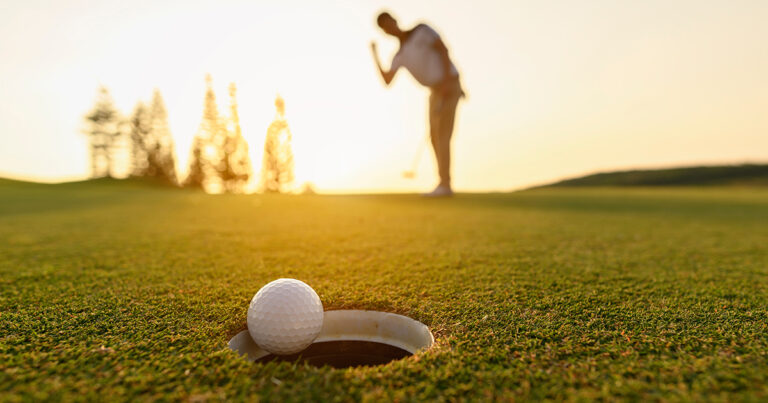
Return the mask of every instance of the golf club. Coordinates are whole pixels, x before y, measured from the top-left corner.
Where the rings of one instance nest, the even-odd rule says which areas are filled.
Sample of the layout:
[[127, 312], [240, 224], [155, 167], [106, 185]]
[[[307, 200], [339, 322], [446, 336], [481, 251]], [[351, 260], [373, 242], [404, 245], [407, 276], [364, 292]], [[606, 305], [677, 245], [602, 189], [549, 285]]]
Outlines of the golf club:
[[419, 145], [411, 166], [411, 170], [407, 170], [402, 173], [403, 178], [408, 179], [415, 179], [418, 166], [421, 156], [427, 143], [427, 137], [423, 137]]

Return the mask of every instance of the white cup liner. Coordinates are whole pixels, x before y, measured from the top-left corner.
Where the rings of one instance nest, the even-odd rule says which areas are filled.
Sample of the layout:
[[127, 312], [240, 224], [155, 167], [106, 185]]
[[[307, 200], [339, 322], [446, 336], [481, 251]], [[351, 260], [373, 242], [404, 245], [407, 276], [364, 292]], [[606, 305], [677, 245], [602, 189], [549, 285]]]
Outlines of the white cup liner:
[[[434, 344], [434, 338], [428, 327], [422, 323], [408, 317], [392, 313], [366, 310], [333, 310], [324, 312], [323, 326], [321, 331], [314, 343], [337, 341], [361, 341], [381, 343], [400, 348], [412, 354], [430, 347]], [[271, 354], [257, 346], [247, 330], [243, 330], [232, 338], [227, 345], [230, 349], [244, 356], [250, 361], [255, 361]]]

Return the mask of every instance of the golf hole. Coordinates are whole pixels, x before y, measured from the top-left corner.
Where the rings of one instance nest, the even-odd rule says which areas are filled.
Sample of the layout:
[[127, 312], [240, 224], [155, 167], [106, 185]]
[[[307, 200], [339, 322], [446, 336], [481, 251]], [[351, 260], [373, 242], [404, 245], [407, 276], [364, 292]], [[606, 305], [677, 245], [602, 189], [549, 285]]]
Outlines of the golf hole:
[[324, 312], [323, 327], [317, 339], [306, 349], [300, 353], [289, 355], [274, 355], [258, 347], [247, 330], [241, 331], [229, 341], [228, 347], [251, 361], [261, 363], [274, 361], [303, 362], [317, 367], [327, 366], [338, 368], [381, 365], [410, 356], [433, 345], [435, 339], [426, 325], [405, 316], [386, 312], [359, 310], [336, 310]]

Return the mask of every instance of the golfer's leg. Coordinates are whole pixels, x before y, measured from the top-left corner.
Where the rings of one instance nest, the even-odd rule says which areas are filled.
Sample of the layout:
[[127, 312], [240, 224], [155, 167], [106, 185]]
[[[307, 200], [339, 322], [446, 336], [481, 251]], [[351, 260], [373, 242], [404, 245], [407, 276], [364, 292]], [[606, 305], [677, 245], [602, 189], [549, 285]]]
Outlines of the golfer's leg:
[[439, 139], [436, 154], [440, 156], [438, 158], [439, 172], [441, 181], [441, 185], [451, 187], [450, 166], [451, 161], [450, 150], [450, 144], [454, 125], [456, 108], [459, 98], [459, 93], [452, 93], [444, 98], [440, 112], [438, 128], [438, 135]]
[[430, 138], [438, 167], [438, 172], [440, 172], [441, 162], [439, 129], [440, 125], [440, 105], [441, 101], [439, 96], [432, 92], [429, 99], [429, 114]]

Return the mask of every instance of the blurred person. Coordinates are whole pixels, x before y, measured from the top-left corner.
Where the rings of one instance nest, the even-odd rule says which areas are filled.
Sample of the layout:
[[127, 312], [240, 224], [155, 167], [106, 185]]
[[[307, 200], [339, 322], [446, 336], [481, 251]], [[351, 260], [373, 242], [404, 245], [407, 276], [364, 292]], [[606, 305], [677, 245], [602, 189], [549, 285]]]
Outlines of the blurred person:
[[460, 84], [458, 71], [449, 56], [447, 48], [436, 31], [427, 25], [422, 23], [406, 31], [402, 30], [395, 19], [388, 12], [383, 12], [377, 16], [377, 24], [386, 33], [398, 39], [400, 46], [392, 61], [388, 71], [381, 66], [375, 42], [370, 42], [374, 60], [385, 83], [389, 85], [400, 67], [405, 67], [419, 83], [429, 88], [431, 92], [429, 99], [429, 115], [430, 137], [437, 163], [440, 182], [433, 191], [423, 195], [429, 197], [447, 197], [453, 194], [450, 173], [450, 142], [453, 132], [456, 109], [459, 99], [465, 95]]

